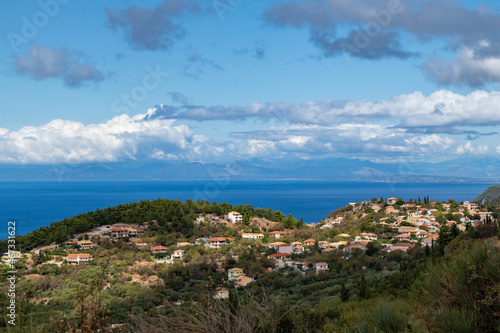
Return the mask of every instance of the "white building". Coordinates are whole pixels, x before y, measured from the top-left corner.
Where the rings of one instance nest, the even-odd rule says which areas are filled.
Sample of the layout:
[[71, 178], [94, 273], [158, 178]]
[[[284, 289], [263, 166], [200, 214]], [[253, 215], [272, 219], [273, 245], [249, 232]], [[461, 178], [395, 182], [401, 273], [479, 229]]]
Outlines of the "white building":
[[233, 211], [229, 213], [228, 214], [228, 219], [234, 224], [238, 223], [243, 221], [243, 215], [238, 212]]

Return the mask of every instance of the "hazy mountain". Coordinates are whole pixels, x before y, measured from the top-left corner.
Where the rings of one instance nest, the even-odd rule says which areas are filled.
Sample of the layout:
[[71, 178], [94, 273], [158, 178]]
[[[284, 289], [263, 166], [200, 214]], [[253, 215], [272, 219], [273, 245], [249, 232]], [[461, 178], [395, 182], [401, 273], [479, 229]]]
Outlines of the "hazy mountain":
[[116, 162], [108, 163], [39, 165], [0, 165], [0, 181], [47, 180], [62, 180], [73, 181], [96, 180], [192, 180], [223, 178], [256, 180], [254, 179], [283, 179], [354, 180], [396, 182], [429, 181], [486, 181], [493, 182], [500, 179], [500, 163], [494, 159], [460, 159], [437, 163], [377, 163], [355, 159], [335, 158], [320, 160], [305, 160], [299, 159], [273, 160], [267, 161], [254, 159], [228, 164], [175, 163], [152, 160]]

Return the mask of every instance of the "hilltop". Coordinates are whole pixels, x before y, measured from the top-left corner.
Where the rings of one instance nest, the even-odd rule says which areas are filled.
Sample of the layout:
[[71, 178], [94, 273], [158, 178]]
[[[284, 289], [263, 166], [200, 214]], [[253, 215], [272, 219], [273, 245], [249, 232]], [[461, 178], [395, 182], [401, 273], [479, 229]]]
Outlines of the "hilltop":
[[500, 185], [495, 185], [490, 187], [481, 194], [474, 199], [473, 202], [480, 204], [495, 205], [500, 205]]

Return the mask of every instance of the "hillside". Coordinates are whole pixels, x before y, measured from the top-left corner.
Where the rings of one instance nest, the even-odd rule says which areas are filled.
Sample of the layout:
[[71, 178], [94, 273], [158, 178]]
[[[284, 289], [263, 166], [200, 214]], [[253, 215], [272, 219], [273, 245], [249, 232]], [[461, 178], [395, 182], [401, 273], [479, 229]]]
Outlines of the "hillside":
[[500, 185], [496, 185], [490, 187], [481, 194], [474, 199], [473, 201], [474, 203], [492, 205], [499, 205], [500, 203]]
[[[234, 332], [343, 332], [356, 331], [379, 332], [442, 332], [473, 331], [490, 332], [500, 324], [500, 309], [497, 301], [499, 287], [498, 260], [500, 252], [498, 210], [487, 212], [484, 206], [474, 207], [467, 203], [424, 201], [406, 203], [395, 198], [373, 200], [353, 203], [333, 212], [321, 223], [307, 225], [293, 217], [274, 210], [200, 201], [147, 200], [108, 208], [72, 217], [16, 238], [16, 251], [6, 253], [0, 273], [4, 278], [0, 281], [0, 306], [5, 309], [11, 301], [7, 295], [11, 271], [15, 268], [18, 312], [26, 315], [16, 317], [17, 327], [31, 327], [26, 332]], [[0, 332], [11, 332], [9, 324], [0, 322]], [[0, 247], [7, 250], [7, 241], [2, 241]], [[123, 329], [110, 330], [110, 324]]]

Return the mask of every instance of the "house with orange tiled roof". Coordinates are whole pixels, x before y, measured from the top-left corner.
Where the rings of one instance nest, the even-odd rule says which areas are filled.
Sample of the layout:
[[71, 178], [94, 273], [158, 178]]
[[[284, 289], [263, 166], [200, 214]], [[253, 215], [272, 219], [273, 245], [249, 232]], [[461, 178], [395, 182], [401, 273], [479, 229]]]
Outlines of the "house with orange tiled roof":
[[137, 237], [137, 230], [132, 228], [112, 228], [111, 231], [111, 237], [122, 238], [128, 237], [133, 238]]
[[383, 249], [386, 251], [389, 252], [400, 250], [405, 252], [409, 251], [407, 250], [414, 247], [414, 245], [413, 244], [405, 243], [395, 243], [397, 244], [392, 244]]
[[85, 253], [82, 253], [78, 254], [68, 254], [67, 261], [69, 265], [74, 265], [87, 264], [92, 260], [92, 256], [89, 254]]
[[411, 239], [411, 236], [407, 234], [402, 234], [395, 236], [394, 239], [402, 241], [403, 240], [407, 240], [407, 241]]
[[160, 245], [158, 246], [156, 246], [151, 249], [151, 250], [153, 254], [158, 253], [163, 253], [167, 252], [168, 248]]
[[343, 251], [347, 252], [351, 252], [355, 249], [366, 250], [366, 246], [362, 245], [348, 245], [343, 248]]
[[312, 239], [308, 239], [304, 241], [304, 245], [307, 246], [311, 246], [315, 244], [316, 240], [311, 238]]
[[277, 238], [283, 237], [285, 234], [284, 232], [280, 231], [271, 231], [273, 232], [269, 232], [269, 236]]
[[373, 233], [362, 233], [359, 235], [363, 238], [371, 240], [377, 240], [377, 234]]
[[111, 231], [111, 237], [121, 238], [128, 237], [128, 230], [125, 228], [112, 228]]
[[399, 208], [404, 209], [410, 209], [415, 207], [417, 205], [414, 203], [406, 203], [400, 206], [402, 207]]
[[271, 259], [280, 260], [286, 260], [290, 258], [291, 254], [289, 253], [275, 253], [277, 254], [272, 254], [267, 256], [267, 258]]
[[420, 231], [416, 234], [417, 239], [418, 238], [423, 238], [421, 239], [428, 237], [430, 234], [426, 231], [422, 230]]
[[228, 237], [216, 237], [214, 238], [210, 238], [208, 241], [209, 247], [218, 249], [221, 247], [231, 243], [235, 239]]

